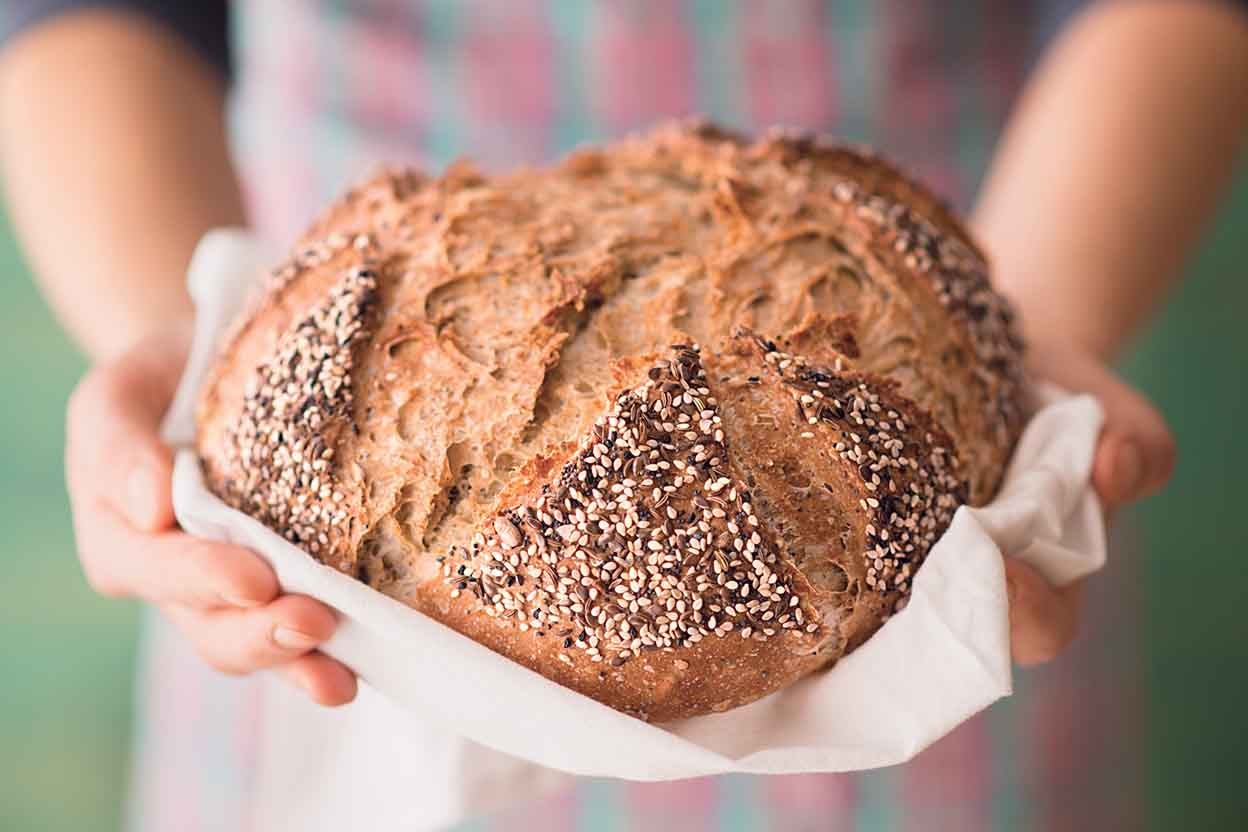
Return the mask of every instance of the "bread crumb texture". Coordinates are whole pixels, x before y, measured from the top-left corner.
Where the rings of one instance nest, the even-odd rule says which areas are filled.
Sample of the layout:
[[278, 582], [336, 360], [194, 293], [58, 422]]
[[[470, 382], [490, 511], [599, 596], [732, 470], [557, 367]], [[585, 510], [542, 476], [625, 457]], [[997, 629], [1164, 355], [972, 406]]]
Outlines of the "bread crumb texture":
[[541, 674], [639, 718], [663, 721], [733, 708], [836, 662], [904, 605], [914, 573], [961, 503], [981, 504], [992, 497], [1020, 428], [1021, 345], [1008, 304], [990, 288], [984, 257], [939, 200], [870, 152], [777, 131], [752, 142], [704, 124], [680, 123], [602, 148], [582, 150], [551, 169], [487, 178], [462, 161], [434, 180], [412, 170], [384, 170], [331, 206], [268, 281], [227, 336], [200, 403], [198, 447], [209, 488], [315, 556]]

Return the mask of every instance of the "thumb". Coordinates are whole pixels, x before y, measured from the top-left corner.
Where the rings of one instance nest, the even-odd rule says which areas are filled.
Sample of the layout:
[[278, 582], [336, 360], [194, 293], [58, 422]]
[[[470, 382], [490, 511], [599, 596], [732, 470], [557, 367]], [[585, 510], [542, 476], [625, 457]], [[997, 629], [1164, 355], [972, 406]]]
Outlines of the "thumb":
[[1136, 439], [1126, 436], [1112, 434], [1107, 431], [1101, 438], [1094, 457], [1091, 477], [1093, 486], [1107, 511], [1112, 511], [1136, 498], [1143, 490], [1145, 475], [1143, 453]]
[[169, 528], [173, 523], [171, 491], [172, 453], [159, 439], [159, 423], [171, 397], [177, 369], [166, 357], [156, 358], [150, 351], [156, 345], [146, 345], [143, 351], [131, 353], [90, 372], [71, 397], [67, 422], [67, 472], [72, 495], [98, 499], [114, 507], [136, 530], [153, 531]]
[[1169, 478], [1174, 468], [1175, 446], [1173, 438], [1164, 422], [1150, 406], [1138, 406], [1132, 418], [1123, 418], [1123, 407], [1117, 413], [1111, 412], [1097, 446], [1093, 461], [1091, 476], [1092, 483], [1107, 512], [1144, 498], [1161, 489]]
[[168, 448], [156, 442], [140, 441], [127, 466], [124, 483], [124, 492], [118, 506], [132, 527], [140, 531], [152, 532], [170, 528], [174, 522], [171, 492], [172, 466], [172, 455]]
[[1092, 483], [1107, 512], [1147, 496], [1163, 487], [1173, 471], [1176, 456], [1174, 438], [1163, 416], [1143, 395], [1124, 382], [1108, 367], [1093, 356], [1066, 348], [1038, 346], [1031, 354], [1032, 371], [1072, 391], [1090, 393], [1096, 397], [1105, 412], [1105, 422], [1095, 450], [1091, 475]]

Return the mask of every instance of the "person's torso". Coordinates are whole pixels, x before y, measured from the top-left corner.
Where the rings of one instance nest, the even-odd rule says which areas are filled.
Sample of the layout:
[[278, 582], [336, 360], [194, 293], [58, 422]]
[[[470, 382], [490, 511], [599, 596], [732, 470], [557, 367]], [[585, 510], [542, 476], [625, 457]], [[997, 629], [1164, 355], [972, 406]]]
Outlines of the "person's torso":
[[[1059, 3], [893, 0], [826, 2], [815, 0], [383, 0], [237, 0], [237, 84], [233, 111], [236, 143], [257, 226], [278, 251], [331, 199], [378, 162], [411, 162], [435, 172], [456, 156], [471, 156], [487, 169], [551, 160], [579, 143], [605, 139], [673, 117], [700, 115], [749, 132], [780, 124], [875, 144], [965, 208], [1039, 37]], [[239, 721], [253, 751], [231, 767], [232, 781], [201, 790], [220, 814], [250, 815], [253, 828], [339, 829], [359, 823], [362, 801], [377, 818], [450, 818], [467, 811], [467, 794], [536, 792], [537, 775], [516, 761], [476, 748], [432, 726], [401, 723], [381, 702], [365, 701], [330, 718], [276, 687], [251, 704], [260, 719]], [[777, 781], [766, 792], [785, 795], [767, 811], [794, 818], [808, 789], [823, 821], [853, 809], [850, 780], [815, 776]], [[968, 783], [993, 760], [981, 720], [946, 743]], [[742, 787], [739, 780], [722, 787], [705, 781], [678, 787], [713, 814], [721, 793]], [[174, 761], [153, 752], [150, 762], [168, 780], [207, 773], [197, 760]], [[183, 793], [156, 788], [171, 810], [184, 814]], [[565, 822], [587, 801], [579, 798], [558, 804]], [[167, 661], [152, 661], [162, 689], [170, 689]], [[942, 765], [940, 757], [914, 770], [916, 783]], [[950, 799], [979, 816], [978, 803], [959, 792]]]
[[235, 110], [238, 143], [261, 227], [284, 242], [321, 206], [377, 162], [412, 162], [435, 172], [456, 156], [470, 156], [488, 170], [550, 160], [582, 142], [602, 140], [670, 118], [697, 115], [749, 132], [778, 124], [875, 144], [956, 202], [965, 203], [1020, 80], [1042, 14], [1029, 3], [994, 0], [833, 2], [823, 0], [371, 0], [246, 0], [237, 4], [238, 83]]

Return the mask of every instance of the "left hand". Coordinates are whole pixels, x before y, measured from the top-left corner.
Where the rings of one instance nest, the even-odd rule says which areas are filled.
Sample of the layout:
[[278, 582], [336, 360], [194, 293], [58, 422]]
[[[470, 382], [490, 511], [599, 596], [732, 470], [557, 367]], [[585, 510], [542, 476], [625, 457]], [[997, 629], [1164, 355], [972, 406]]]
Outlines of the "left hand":
[[[1107, 518], [1121, 507], [1158, 492], [1170, 478], [1176, 459], [1175, 439], [1161, 414], [1140, 394], [1127, 385], [1097, 357], [1073, 346], [1029, 345], [1029, 367], [1035, 377], [1047, 379], [1072, 392], [1089, 393], [1096, 397], [1107, 415], [1093, 459], [1091, 478]], [[1057, 589], [1049, 585], [1039, 573], [1022, 562], [1007, 557], [1006, 574], [1010, 606], [1011, 648], [1014, 661], [1020, 665], [1033, 665], [1053, 659], [1071, 642], [1077, 632], [1082, 580]]]
[[273, 569], [253, 552], [236, 546], [191, 537], [177, 526], [172, 504], [172, 451], [160, 441], [158, 429], [181, 373], [188, 343], [189, 324], [146, 338], [116, 359], [102, 362], [90, 371], [72, 395], [67, 422], [67, 481], [79, 557], [89, 584], [101, 594], [114, 597], [136, 597], [159, 607], [210, 667], [234, 676], [271, 668], [300, 687], [313, 701], [325, 705], [342, 705], [355, 697], [358, 682], [346, 666], [315, 650], [333, 634], [338, 619], [330, 608], [307, 596], [282, 593]]

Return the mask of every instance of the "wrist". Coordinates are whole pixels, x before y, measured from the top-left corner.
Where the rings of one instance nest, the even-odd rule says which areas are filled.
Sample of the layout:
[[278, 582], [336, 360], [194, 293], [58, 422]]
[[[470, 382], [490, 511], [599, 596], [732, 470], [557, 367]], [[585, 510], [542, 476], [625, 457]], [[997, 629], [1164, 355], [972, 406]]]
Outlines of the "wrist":
[[145, 344], [174, 343], [193, 330], [194, 311], [188, 297], [170, 292], [157, 292], [158, 297], [140, 301], [132, 300], [124, 306], [114, 306], [111, 314], [96, 325], [84, 325], [82, 321], [65, 321], [69, 329], [75, 334], [86, 353], [96, 363], [110, 361], [130, 352]]
[[1116, 356], [1130, 330], [1129, 304], [1115, 299], [1112, 276], [1122, 271], [1112, 261], [1088, 251], [1067, 255], [1059, 241], [1050, 241], [1046, 246], [1028, 235], [1007, 219], [980, 210], [973, 221], [977, 240], [988, 256], [992, 285], [1010, 301], [1018, 317], [1018, 325], [1025, 340], [1030, 344], [1041, 343], [1064, 344], [1108, 362]]
[[1075, 303], [1063, 303], [1052, 297], [1040, 297], [1028, 288], [1016, 288], [1007, 285], [999, 288], [1013, 303], [1023, 337], [1030, 351], [1044, 348], [1078, 352], [1111, 363], [1119, 351], [1121, 338], [1116, 327], [1107, 322], [1105, 311], [1097, 308], [1095, 302]]

